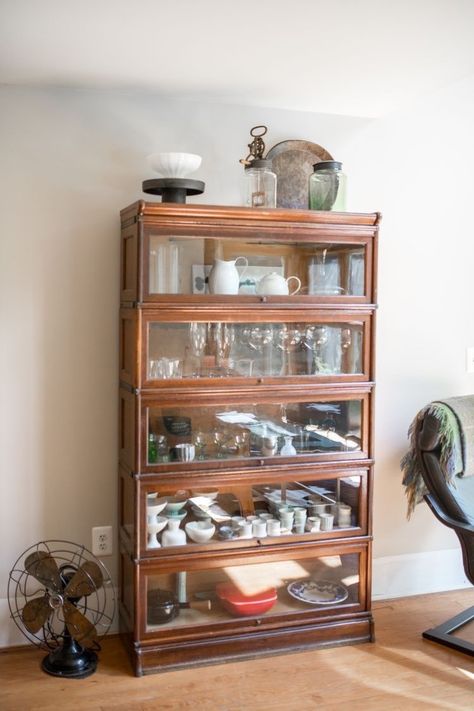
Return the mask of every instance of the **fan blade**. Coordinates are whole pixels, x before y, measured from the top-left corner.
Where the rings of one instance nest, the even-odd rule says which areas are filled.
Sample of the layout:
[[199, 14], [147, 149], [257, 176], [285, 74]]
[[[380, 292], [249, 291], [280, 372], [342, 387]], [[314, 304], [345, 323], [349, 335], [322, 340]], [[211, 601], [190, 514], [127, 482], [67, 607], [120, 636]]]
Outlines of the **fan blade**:
[[36, 551], [25, 558], [25, 568], [27, 572], [38, 580], [42, 584], [56, 592], [61, 592], [62, 588], [61, 580], [57, 564], [50, 554], [44, 551]]
[[64, 617], [68, 631], [72, 638], [78, 642], [82, 647], [92, 647], [97, 640], [97, 632], [95, 626], [71, 603], [65, 600], [63, 607]]
[[52, 610], [48, 602], [49, 596], [45, 594], [43, 597], [35, 598], [27, 602], [21, 612], [21, 617], [24, 625], [30, 633], [35, 634], [41, 629], [46, 622]]
[[94, 561], [85, 561], [73, 576], [67, 585], [64, 592], [67, 597], [71, 598], [76, 597], [78, 598], [89, 595], [96, 590], [102, 587], [103, 577], [100, 567]]

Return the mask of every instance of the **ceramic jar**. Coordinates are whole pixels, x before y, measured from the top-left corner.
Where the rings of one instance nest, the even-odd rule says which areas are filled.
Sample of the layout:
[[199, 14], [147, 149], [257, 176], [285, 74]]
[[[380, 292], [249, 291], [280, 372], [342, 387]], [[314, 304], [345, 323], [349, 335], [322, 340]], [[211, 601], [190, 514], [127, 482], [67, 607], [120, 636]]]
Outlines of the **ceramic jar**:
[[[234, 260], [229, 260], [215, 259], [214, 264], [210, 271], [208, 280], [209, 290], [211, 294], [217, 294], [234, 295], [238, 294], [240, 281], [248, 265], [248, 260], [244, 257], [239, 257]], [[244, 269], [240, 275], [236, 265], [239, 260], [245, 260]]]

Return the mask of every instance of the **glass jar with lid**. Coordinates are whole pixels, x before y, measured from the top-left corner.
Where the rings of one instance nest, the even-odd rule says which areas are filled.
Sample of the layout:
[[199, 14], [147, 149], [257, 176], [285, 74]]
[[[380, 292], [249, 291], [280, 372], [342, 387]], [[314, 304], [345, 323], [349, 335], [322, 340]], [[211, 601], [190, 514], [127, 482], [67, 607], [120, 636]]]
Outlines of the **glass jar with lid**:
[[346, 177], [342, 170], [342, 163], [337, 161], [322, 161], [313, 165], [313, 172], [309, 179], [309, 208], [313, 210], [330, 211], [344, 211], [346, 208]]
[[245, 180], [244, 195], [245, 205], [250, 207], [273, 208], [276, 206], [276, 194], [277, 176], [271, 169], [271, 161], [264, 159], [254, 159], [245, 169]]

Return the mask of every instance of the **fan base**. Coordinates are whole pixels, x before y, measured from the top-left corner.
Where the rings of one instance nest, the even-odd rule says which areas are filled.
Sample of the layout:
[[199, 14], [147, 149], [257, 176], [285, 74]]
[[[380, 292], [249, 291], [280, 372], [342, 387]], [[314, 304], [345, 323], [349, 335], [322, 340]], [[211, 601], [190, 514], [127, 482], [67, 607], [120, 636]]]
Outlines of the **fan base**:
[[51, 675], [66, 678], [84, 678], [92, 674], [96, 671], [98, 661], [98, 657], [96, 653], [87, 649], [72, 652], [61, 647], [46, 656], [43, 660], [41, 666], [44, 671]]

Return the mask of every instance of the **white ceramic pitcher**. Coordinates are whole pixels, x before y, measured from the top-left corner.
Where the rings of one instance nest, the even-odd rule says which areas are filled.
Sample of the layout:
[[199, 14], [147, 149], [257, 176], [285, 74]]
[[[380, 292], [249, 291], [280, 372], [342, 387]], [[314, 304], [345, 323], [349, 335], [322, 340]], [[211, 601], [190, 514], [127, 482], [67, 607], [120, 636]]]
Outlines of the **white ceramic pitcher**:
[[[232, 260], [227, 260], [215, 259], [208, 278], [209, 292], [212, 294], [222, 294], [233, 295], [238, 293], [240, 280], [248, 267], [248, 260], [242, 256]], [[236, 265], [239, 260], [245, 260], [244, 268], [240, 276]]]

